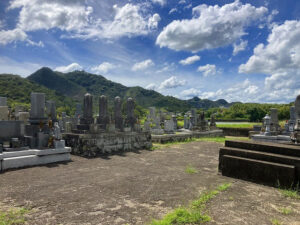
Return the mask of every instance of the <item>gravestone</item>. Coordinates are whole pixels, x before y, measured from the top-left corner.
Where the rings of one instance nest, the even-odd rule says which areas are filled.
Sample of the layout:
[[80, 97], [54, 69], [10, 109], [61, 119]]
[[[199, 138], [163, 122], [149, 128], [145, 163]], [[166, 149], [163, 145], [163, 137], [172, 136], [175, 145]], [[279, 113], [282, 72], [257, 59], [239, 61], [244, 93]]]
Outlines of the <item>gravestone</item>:
[[7, 106], [7, 98], [5, 97], [0, 97], [0, 106]]
[[210, 127], [211, 131], [212, 129], [216, 129], [216, 123], [215, 118], [215, 114], [212, 113], [211, 115], [210, 122]]
[[184, 117], [184, 129], [189, 129], [189, 125], [190, 121], [189, 120], [188, 115], [185, 114]]
[[197, 114], [196, 109], [191, 109], [191, 121], [192, 127], [196, 127], [197, 125]]
[[19, 112], [18, 120], [23, 121], [25, 125], [28, 124], [29, 116], [29, 112]]
[[43, 93], [31, 93], [31, 104], [30, 113], [30, 117], [29, 119], [31, 124], [41, 124], [45, 123], [47, 119], [45, 115], [45, 94]]
[[170, 134], [174, 133], [174, 125], [175, 127], [174, 122], [173, 120], [165, 120], [164, 123], [164, 132], [168, 134]]
[[271, 132], [276, 132], [280, 131], [280, 128], [278, 118], [278, 110], [275, 108], [271, 108], [270, 111], [271, 112], [270, 115], [271, 119], [270, 124]]
[[93, 96], [91, 94], [87, 93], [84, 95], [83, 106], [83, 116], [84, 117], [80, 118], [80, 124], [87, 125], [92, 124], [94, 122], [93, 115]]
[[154, 120], [156, 117], [156, 111], [155, 107], [149, 107], [149, 114], [151, 119]]
[[1, 121], [5, 121], [9, 120], [9, 111], [8, 106], [0, 106], [0, 119]]
[[46, 110], [48, 118], [50, 118], [53, 122], [57, 122], [57, 118], [56, 109], [55, 101], [49, 100], [50, 101], [46, 101]]
[[116, 98], [115, 96], [114, 103], [114, 114], [115, 128], [121, 131], [123, 131], [123, 125], [122, 108], [122, 104], [121, 99], [118, 95]]
[[135, 123], [136, 123], [136, 119], [134, 113], [135, 103], [133, 99], [132, 98], [128, 98], [127, 101], [127, 116], [126, 121], [127, 119], [127, 124], [133, 131], [134, 127]]
[[172, 119], [174, 124], [174, 131], [178, 130], [177, 129], [177, 119], [176, 115], [172, 115]]
[[289, 126], [285, 129], [289, 132], [293, 132], [294, 131], [294, 127], [296, 123], [296, 117], [295, 106], [291, 106], [290, 109], [290, 118], [288, 122], [288, 125], [286, 126]]
[[108, 105], [107, 97], [103, 95], [99, 97], [99, 116], [97, 122], [100, 126], [100, 129], [106, 130], [106, 128], [109, 123]]
[[151, 129], [151, 122], [147, 120], [144, 122], [144, 130], [146, 131], [150, 131]]

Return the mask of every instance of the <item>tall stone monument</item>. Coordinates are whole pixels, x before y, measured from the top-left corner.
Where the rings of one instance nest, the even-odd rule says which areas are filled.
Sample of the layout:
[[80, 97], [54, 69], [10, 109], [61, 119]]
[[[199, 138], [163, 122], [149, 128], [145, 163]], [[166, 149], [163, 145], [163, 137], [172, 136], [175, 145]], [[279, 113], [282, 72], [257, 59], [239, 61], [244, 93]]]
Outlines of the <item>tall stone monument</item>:
[[114, 103], [114, 116], [115, 128], [120, 131], [123, 131], [123, 125], [122, 108], [122, 104], [121, 99], [118, 95], [116, 98], [115, 96]]
[[106, 96], [102, 95], [99, 99], [99, 116], [97, 120], [97, 122], [100, 126], [100, 128], [106, 130], [106, 128], [109, 122], [108, 104], [108, 101]]
[[271, 130], [271, 132], [275, 132], [275, 133], [280, 131], [280, 127], [278, 119], [278, 110], [275, 108], [271, 108], [270, 111], [271, 111], [270, 115], [271, 119], [270, 123], [271, 122], [270, 126]]
[[0, 121], [5, 120], [5, 121], [9, 119], [9, 110], [7, 104], [7, 98], [5, 97], [0, 97]]
[[53, 121], [51, 122], [57, 122], [57, 117], [56, 108], [55, 101], [49, 100], [50, 101], [46, 101], [46, 110], [48, 118], [49, 118]]
[[134, 129], [134, 125], [136, 124], [136, 119], [134, 114], [135, 104], [134, 100], [132, 98], [128, 98], [127, 101], [127, 119], [126, 117], [127, 125], [133, 129]]
[[93, 116], [93, 96], [91, 94], [87, 93], [84, 95], [83, 106], [83, 116], [84, 117], [80, 118], [80, 124], [85, 125], [93, 124], [94, 121]]
[[45, 116], [45, 94], [43, 93], [31, 93], [31, 102], [30, 117], [29, 119], [31, 124], [38, 124], [45, 123], [47, 119]]

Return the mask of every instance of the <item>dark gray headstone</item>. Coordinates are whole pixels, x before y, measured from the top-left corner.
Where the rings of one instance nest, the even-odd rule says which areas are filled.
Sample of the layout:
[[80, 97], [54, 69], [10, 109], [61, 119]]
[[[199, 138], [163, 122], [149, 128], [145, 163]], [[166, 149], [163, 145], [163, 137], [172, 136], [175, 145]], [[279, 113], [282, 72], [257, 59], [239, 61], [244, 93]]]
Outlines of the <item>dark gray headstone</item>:
[[116, 129], [123, 130], [123, 124], [122, 109], [122, 105], [121, 98], [117, 96], [116, 98], [115, 96], [114, 103], [114, 113], [115, 127]]
[[92, 124], [94, 122], [93, 115], [93, 96], [91, 94], [87, 93], [86, 93], [84, 97], [83, 104], [83, 116], [80, 120], [80, 124]]
[[54, 122], [58, 121], [57, 120], [56, 107], [55, 101], [50, 100], [46, 102], [46, 109], [48, 110], [46, 110], [48, 118], [49, 118]]
[[133, 129], [136, 122], [136, 119], [134, 114], [135, 104], [134, 100], [132, 98], [128, 98], [127, 101], [127, 125]]
[[106, 129], [106, 127], [109, 122], [108, 105], [107, 97], [103, 95], [99, 97], [99, 116], [97, 122], [100, 126], [101, 129]]
[[31, 93], [31, 103], [30, 116], [30, 120], [44, 120], [45, 118], [45, 94], [43, 93]]

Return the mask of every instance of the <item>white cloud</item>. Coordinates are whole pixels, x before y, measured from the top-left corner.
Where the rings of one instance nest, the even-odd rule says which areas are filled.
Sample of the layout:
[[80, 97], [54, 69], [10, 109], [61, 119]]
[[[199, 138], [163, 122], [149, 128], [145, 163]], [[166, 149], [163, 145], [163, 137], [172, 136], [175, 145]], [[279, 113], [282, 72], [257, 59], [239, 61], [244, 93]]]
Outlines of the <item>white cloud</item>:
[[204, 77], [207, 77], [212, 75], [216, 75], [217, 72], [216, 67], [216, 66], [211, 64], [207, 64], [204, 66], [199, 66], [197, 70], [198, 71], [203, 73]]
[[254, 53], [245, 64], [240, 65], [239, 70], [240, 73], [259, 73], [268, 75], [265, 79], [265, 83], [264, 92], [269, 94], [264, 98], [269, 101], [290, 101], [295, 98], [297, 93], [299, 94], [300, 86], [300, 33], [300, 21], [292, 20], [294, 21], [286, 21], [280, 25], [274, 25], [271, 32], [268, 37], [266, 45], [262, 44], [257, 45], [254, 50]]
[[147, 4], [139, 4], [135, 5], [130, 3], [126, 4], [121, 7], [114, 5], [113, 8], [113, 18], [101, 18], [102, 14], [96, 14], [92, 6], [88, 5], [90, 1], [78, 0], [53, 0], [49, 1], [39, 0], [12, 0], [7, 10], [20, 9], [17, 20], [17, 24], [15, 29], [7, 31], [1, 31], [14, 36], [9, 39], [6, 37], [1, 37], [3, 43], [7, 44], [16, 41], [25, 41], [27, 36], [26, 32], [42, 30], [58, 29], [67, 32], [61, 35], [62, 38], [95, 39], [105, 38], [106, 39], [115, 39], [125, 36], [129, 37], [142, 35], [146, 35], [156, 29], [161, 18], [157, 13], [152, 15], [147, 12], [148, 10], [145, 8]]
[[160, 14], [155, 13], [157, 14], [155, 14], [151, 17], [149, 18], [148, 22], [148, 26], [149, 28], [153, 28], [153, 29], [157, 28], [158, 24], [161, 19], [159, 15]]
[[189, 65], [195, 63], [195, 62], [200, 60], [200, 56], [196, 55], [193, 55], [195, 56], [192, 56], [180, 61], [179, 63], [183, 65]]
[[151, 59], [147, 59], [147, 60], [137, 63], [135, 63], [132, 67], [132, 71], [135, 71], [144, 70], [154, 65], [153, 61]]
[[191, 88], [189, 89], [184, 90], [180, 93], [180, 97], [181, 96], [185, 98], [191, 98], [197, 96], [199, 96], [201, 93], [201, 91], [197, 89], [193, 88]]
[[187, 82], [184, 80], [177, 80], [179, 79], [175, 76], [171, 76], [171, 77], [165, 80], [160, 84], [159, 89], [170, 89], [179, 87], [184, 86]]
[[156, 85], [153, 83], [151, 83], [144, 88], [150, 90], [155, 90], [156, 89]]
[[97, 66], [91, 68], [92, 71], [97, 73], [100, 74], [105, 74], [110, 70], [114, 69], [115, 67], [116, 66], [108, 62], [103, 62], [103, 63]]
[[173, 8], [169, 11], [168, 15], [169, 13], [169, 15], [176, 12], [177, 10], [178, 12], [177, 8]]
[[259, 87], [253, 85], [247, 78], [244, 82], [238, 83], [229, 88], [224, 89], [224, 90], [220, 89], [214, 92], [204, 92], [199, 95], [200, 98], [207, 99], [211, 99], [215, 100], [220, 99], [224, 99], [230, 102], [242, 101], [245, 102], [255, 102], [259, 101], [262, 96], [259, 92]]
[[233, 46], [233, 54], [234, 56], [238, 54], [240, 52], [245, 50], [248, 44], [248, 41], [245, 41], [241, 40], [239, 44], [234, 43]]
[[177, 3], [180, 4], [185, 4], [186, 2], [186, 0], [181, 0]]
[[249, 4], [242, 4], [237, 0], [230, 4], [226, 4], [221, 7], [217, 5], [213, 6], [210, 6], [203, 4], [193, 8], [193, 13], [194, 17], [191, 19], [175, 20], [165, 27], [161, 33], [157, 36], [156, 44], [162, 47], [166, 47], [178, 51], [182, 50], [195, 52], [206, 49], [216, 48], [232, 44], [246, 34], [244, 29], [252, 23], [258, 21], [264, 17], [268, 10], [264, 7], [257, 8]]
[[162, 6], [166, 4], [167, 0], [150, 0], [154, 3], [156, 3], [161, 5]]
[[31, 31], [43, 29], [60, 28], [58, 29], [69, 31], [79, 30], [83, 28], [88, 24], [89, 20], [89, 16], [93, 11], [92, 7], [81, 4], [82, 1], [78, 0], [74, 1], [66, 0], [55, 0], [51, 1], [37, 0], [12, 0], [10, 3], [9, 9], [21, 8], [19, 15], [17, 27], [25, 31]]
[[54, 69], [56, 71], [63, 72], [61, 73], [66, 73], [71, 72], [77, 70], [81, 70], [84, 68], [77, 63], [72, 63], [72, 64], [65, 66], [61, 66]]
[[25, 41], [27, 38], [27, 36], [25, 32], [18, 28], [11, 30], [0, 30], [0, 43], [1, 45], [5, 45], [11, 43], [19, 41]]

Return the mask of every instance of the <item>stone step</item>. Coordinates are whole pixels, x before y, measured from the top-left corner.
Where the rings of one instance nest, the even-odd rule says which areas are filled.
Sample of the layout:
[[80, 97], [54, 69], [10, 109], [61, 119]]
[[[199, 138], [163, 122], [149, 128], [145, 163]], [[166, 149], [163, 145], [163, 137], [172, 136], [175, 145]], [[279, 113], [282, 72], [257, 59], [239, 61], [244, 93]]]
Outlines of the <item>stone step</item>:
[[288, 145], [275, 143], [271, 143], [248, 141], [230, 140], [226, 140], [225, 142], [225, 146], [228, 147], [244, 149], [250, 150], [257, 151], [272, 153], [284, 155], [289, 156], [293, 156], [300, 157], [300, 147], [298, 146]]
[[283, 188], [289, 188], [296, 183], [295, 174], [295, 166], [278, 163], [268, 162], [267, 161], [251, 159], [247, 158], [228, 155], [222, 155], [222, 175], [236, 178], [251, 181], [258, 183], [270, 185], [275, 187], [279, 186]]

